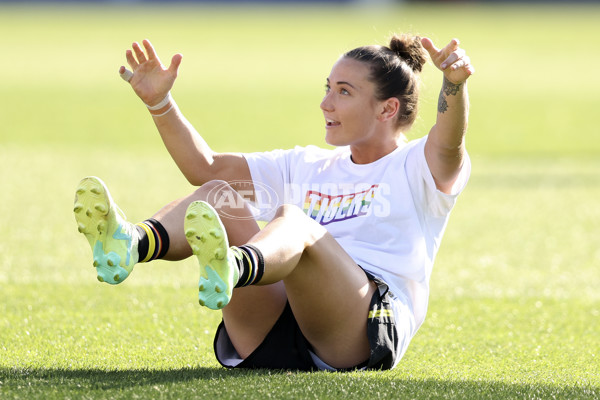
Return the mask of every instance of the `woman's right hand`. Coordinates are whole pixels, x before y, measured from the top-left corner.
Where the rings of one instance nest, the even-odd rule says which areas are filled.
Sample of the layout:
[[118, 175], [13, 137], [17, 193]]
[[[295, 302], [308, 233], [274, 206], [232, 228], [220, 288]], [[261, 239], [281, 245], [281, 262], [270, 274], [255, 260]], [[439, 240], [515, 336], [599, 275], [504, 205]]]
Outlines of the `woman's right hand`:
[[179, 67], [183, 57], [180, 53], [173, 56], [169, 67], [167, 68], [162, 64], [149, 40], [145, 40], [142, 42], [146, 52], [144, 52], [139, 43], [135, 42], [132, 46], [133, 50], [126, 50], [126, 59], [133, 72], [128, 71], [124, 66], [120, 67], [119, 72], [123, 78], [130, 83], [134, 91], [142, 100], [148, 106], [154, 106], [163, 100], [168, 94], [172, 87], [177, 76]]

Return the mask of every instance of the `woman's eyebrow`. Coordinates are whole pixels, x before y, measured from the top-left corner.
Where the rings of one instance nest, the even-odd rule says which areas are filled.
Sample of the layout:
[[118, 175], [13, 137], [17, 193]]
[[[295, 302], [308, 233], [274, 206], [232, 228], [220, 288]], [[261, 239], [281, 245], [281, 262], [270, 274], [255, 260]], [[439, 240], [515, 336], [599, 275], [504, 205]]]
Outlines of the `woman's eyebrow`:
[[[339, 85], [343, 85], [343, 84], [347, 85], [356, 90], [357, 88], [353, 85], [350, 83], [346, 81], [337, 81], [336, 84]], [[330, 80], [331, 79], [327, 78], [327, 83], [330, 84]]]

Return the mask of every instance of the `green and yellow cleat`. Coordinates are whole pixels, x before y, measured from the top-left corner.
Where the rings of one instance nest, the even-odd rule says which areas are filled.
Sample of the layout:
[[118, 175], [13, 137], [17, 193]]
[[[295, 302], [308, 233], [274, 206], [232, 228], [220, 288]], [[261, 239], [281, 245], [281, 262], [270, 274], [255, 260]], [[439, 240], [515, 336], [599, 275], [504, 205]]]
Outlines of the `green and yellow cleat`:
[[79, 231], [85, 235], [92, 249], [93, 255], [93, 264], [97, 271], [97, 280], [111, 284], [119, 284], [128, 277], [138, 260], [137, 246], [138, 242], [138, 235], [134, 225], [126, 221], [122, 212], [115, 204], [106, 186], [98, 177], [86, 177], [77, 186], [74, 204], [74, 212]]
[[200, 305], [216, 310], [221, 309], [227, 305], [231, 298], [233, 289], [237, 281], [239, 273], [235, 256], [229, 247], [226, 231], [217, 213], [211, 205], [202, 201], [197, 201], [190, 204], [187, 210], [184, 223], [184, 232], [193, 252], [200, 264], [199, 301]]

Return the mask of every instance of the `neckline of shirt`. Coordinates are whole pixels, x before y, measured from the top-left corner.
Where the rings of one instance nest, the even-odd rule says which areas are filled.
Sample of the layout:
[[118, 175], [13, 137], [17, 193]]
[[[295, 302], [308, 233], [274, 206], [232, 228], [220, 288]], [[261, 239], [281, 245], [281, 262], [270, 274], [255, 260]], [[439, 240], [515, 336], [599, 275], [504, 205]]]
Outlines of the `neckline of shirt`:
[[357, 170], [368, 170], [381, 164], [391, 159], [403, 149], [406, 147], [407, 143], [401, 143], [398, 147], [391, 152], [380, 158], [370, 163], [364, 164], [358, 164], [352, 161], [350, 148], [349, 146], [345, 146], [342, 151], [344, 156], [342, 158], [347, 167]]

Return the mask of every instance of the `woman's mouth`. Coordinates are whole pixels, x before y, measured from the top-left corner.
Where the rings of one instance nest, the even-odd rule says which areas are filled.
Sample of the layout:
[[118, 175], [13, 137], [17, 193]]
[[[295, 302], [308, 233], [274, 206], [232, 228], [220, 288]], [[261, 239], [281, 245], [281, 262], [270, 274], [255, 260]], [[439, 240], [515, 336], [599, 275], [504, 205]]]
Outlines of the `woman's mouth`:
[[328, 128], [335, 127], [341, 125], [340, 122], [331, 119], [327, 119], [326, 117], [326, 127]]

